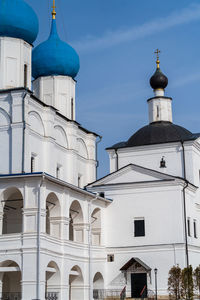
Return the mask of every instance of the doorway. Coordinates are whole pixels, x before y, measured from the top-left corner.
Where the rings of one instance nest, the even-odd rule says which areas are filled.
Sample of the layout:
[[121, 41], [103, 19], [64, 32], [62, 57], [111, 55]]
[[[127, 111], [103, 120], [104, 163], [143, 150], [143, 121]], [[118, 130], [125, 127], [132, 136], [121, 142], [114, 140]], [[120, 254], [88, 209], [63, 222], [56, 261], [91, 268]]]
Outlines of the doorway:
[[147, 298], [147, 273], [132, 273], [131, 276], [131, 297], [134, 298]]

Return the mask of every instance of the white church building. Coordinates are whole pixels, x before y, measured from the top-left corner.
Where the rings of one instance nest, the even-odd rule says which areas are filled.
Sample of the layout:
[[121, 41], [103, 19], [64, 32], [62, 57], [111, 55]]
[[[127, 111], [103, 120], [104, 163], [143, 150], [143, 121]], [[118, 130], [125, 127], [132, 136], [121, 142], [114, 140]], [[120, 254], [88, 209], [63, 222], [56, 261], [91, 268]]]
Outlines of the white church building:
[[168, 298], [167, 283], [169, 269], [178, 263], [183, 268], [190, 264], [194, 267], [200, 264], [200, 134], [194, 134], [180, 126], [173, 124], [172, 117], [172, 99], [164, 95], [169, 80], [160, 70], [158, 57], [156, 71], [149, 81], [154, 93], [153, 97], [147, 100], [149, 111], [149, 124], [136, 132], [127, 141], [118, 143], [106, 149], [110, 159], [110, 173], [97, 181], [96, 174], [97, 163], [96, 148], [99, 135], [81, 126], [76, 120], [75, 78], [79, 70], [79, 58], [73, 47], [59, 39], [56, 26], [55, 2], [53, 6], [51, 31], [48, 39], [33, 49], [32, 45], [38, 35], [38, 19], [31, 7], [23, 0], [0, 0], [0, 205], [0, 300], [104, 300], [111, 296], [120, 297], [126, 292], [126, 298], [144, 298], [155, 295], [155, 282], [159, 298]]

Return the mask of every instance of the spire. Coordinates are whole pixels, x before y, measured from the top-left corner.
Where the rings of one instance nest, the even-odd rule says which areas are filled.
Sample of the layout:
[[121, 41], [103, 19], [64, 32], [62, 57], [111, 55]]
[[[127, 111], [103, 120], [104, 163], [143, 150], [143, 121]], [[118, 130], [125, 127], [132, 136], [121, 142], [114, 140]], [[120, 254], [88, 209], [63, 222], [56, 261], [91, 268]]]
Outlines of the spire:
[[55, 8], [56, 8], [55, 4], [55, 0], [53, 0], [53, 4], [52, 9], [53, 7], [52, 14], [52, 19], [56, 19], [56, 12]]
[[156, 54], [157, 58], [156, 62], [157, 66], [157, 69], [161, 68], [159, 66], [160, 62], [159, 57], [159, 53], [160, 53], [162, 52], [158, 49], [155, 50], [157, 51], [153, 52]]
[[57, 33], [56, 18], [56, 12], [55, 8], [56, 8], [55, 4], [55, 0], [53, 0], [52, 13], [52, 17], [51, 30], [50, 32], [49, 39], [59, 39], [58, 33]]

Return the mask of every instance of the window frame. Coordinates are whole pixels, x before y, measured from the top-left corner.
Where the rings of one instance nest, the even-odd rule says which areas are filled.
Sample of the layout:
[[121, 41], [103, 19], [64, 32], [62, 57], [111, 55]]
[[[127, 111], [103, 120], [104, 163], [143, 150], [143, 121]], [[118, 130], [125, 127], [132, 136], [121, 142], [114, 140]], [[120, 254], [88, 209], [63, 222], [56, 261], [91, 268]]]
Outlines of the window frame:
[[197, 220], [195, 219], [194, 218], [193, 223], [194, 237], [194, 238], [198, 238], [197, 231]]
[[190, 219], [188, 216], [187, 221], [187, 234], [190, 238], [191, 236], [191, 228]]
[[28, 66], [25, 62], [24, 67], [24, 87], [27, 88], [28, 80]]
[[[145, 219], [143, 218], [135, 218], [134, 221], [134, 237], [144, 237], [145, 235]], [[142, 229], [137, 228], [138, 225], [137, 224], [136, 226], [137, 222], [141, 222], [143, 223], [142, 228]], [[138, 231], [138, 230], [142, 232], [140, 234]]]

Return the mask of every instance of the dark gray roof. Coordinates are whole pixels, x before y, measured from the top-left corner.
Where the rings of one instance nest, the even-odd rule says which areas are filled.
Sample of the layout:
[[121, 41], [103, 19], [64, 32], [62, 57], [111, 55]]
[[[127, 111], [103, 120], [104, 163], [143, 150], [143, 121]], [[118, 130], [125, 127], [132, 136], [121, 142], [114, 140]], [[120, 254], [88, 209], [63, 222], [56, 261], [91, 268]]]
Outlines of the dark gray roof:
[[148, 145], [164, 143], [182, 141], [190, 140], [194, 140], [200, 137], [200, 133], [194, 134], [192, 133], [188, 130], [183, 127], [174, 124], [170, 122], [166, 122], [163, 121], [159, 122], [155, 122], [145, 126], [140, 129], [129, 138], [127, 142], [119, 143], [116, 144], [106, 149], [117, 149], [119, 148], [130, 147]]

